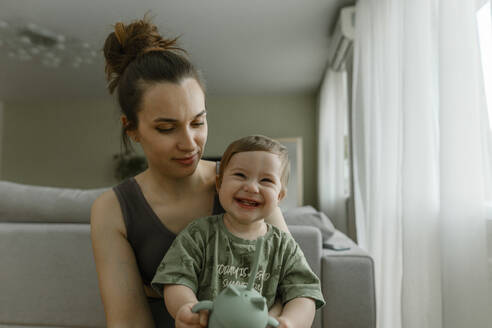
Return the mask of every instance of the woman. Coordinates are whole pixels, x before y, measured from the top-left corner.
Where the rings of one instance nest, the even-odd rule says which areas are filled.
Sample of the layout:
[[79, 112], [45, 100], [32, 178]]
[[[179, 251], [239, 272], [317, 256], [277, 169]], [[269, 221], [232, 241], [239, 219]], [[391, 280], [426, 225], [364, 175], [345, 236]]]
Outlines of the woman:
[[[141, 146], [147, 159], [148, 169], [101, 195], [93, 204], [91, 215], [91, 236], [100, 289], [108, 327], [174, 327], [174, 321], [167, 312], [162, 299], [148, 286], [159, 263], [177, 234], [195, 218], [220, 213], [221, 209], [215, 190], [216, 163], [201, 160], [207, 137], [207, 127], [204, 88], [197, 71], [183, 55], [184, 51], [176, 46], [176, 39], [168, 40], [161, 37], [153, 24], [145, 18], [127, 25], [117, 23], [114, 30], [106, 39], [104, 50], [110, 94], [117, 90], [119, 104], [121, 108], [122, 138], [125, 147], [129, 146], [129, 137]], [[288, 231], [279, 208], [267, 221]]]

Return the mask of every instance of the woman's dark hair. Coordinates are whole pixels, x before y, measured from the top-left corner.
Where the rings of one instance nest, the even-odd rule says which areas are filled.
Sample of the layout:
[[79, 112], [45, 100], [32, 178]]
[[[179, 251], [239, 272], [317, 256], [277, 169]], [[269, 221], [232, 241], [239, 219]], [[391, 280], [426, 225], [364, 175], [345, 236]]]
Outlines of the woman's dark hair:
[[146, 15], [143, 19], [132, 22], [127, 25], [119, 22], [114, 25], [114, 32], [110, 33], [106, 39], [103, 50], [106, 63], [105, 70], [110, 94], [117, 90], [119, 104], [122, 112], [127, 118], [128, 124], [122, 127], [121, 141], [126, 153], [131, 147], [126, 131], [136, 129], [138, 125], [137, 113], [139, 112], [143, 94], [148, 87], [154, 84], [164, 82], [179, 83], [187, 77], [195, 78], [204, 90], [204, 85], [199, 73], [186, 57], [186, 51], [177, 46], [177, 38], [171, 39], [165, 39], [159, 33], [157, 28]]

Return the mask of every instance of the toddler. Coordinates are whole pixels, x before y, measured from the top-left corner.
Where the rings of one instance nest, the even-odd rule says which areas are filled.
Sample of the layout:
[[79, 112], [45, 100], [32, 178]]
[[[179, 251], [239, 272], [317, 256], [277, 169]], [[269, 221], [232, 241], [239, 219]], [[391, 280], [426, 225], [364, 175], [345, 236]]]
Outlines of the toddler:
[[300, 248], [290, 235], [263, 221], [271, 214], [285, 195], [289, 171], [289, 162], [286, 148], [275, 140], [262, 136], [248, 136], [235, 141], [227, 148], [222, 158], [216, 185], [219, 198], [225, 213], [195, 220], [178, 235], [159, 266], [152, 281], [152, 287], [164, 296], [166, 306], [170, 314], [175, 317], [177, 327], [206, 327], [207, 313], [191, 313], [193, 305], [202, 300], [214, 300], [217, 295], [229, 285], [239, 285], [246, 286], [252, 269], [256, 239], [264, 237], [264, 250], [260, 257], [258, 272], [255, 279], [254, 288], [265, 297], [269, 310], [278, 299], [283, 305], [283, 310], [278, 319], [281, 327], [310, 327], [314, 318], [315, 310], [324, 305], [319, 279], [311, 270]]

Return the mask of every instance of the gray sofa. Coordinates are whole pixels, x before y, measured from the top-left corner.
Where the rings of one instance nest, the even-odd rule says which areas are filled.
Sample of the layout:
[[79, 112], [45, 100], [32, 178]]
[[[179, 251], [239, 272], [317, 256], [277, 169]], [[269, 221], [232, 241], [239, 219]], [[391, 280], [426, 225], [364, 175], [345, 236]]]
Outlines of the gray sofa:
[[[91, 203], [105, 189], [83, 190], [32, 186], [0, 181], [0, 327], [105, 327], [105, 317], [100, 297], [90, 238], [89, 216]], [[309, 207], [303, 207], [284, 212], [290, 230], [302, 249], [313, 269], [321, 278], [326, 305], [317, 313], [314, 328], [375, 328], [375, 294], [372, 259], [341, 232], [335, 230], [327, 218], [322, 214]], [[323, 242], [328, 246], [345, 247], [350, 249], [339, 251], [322, 248]]]

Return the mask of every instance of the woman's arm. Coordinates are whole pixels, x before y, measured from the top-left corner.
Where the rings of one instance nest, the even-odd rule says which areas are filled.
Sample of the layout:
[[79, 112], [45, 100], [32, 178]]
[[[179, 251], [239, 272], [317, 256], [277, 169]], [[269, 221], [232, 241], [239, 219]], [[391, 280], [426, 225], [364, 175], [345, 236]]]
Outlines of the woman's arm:
[[99, 287], [106, 316], [107, 327], [155, 327], [147, 301], [134, 253], [126, 238], [126, 234], [121, 211], [119, 203], [114, 192], [110, 190], [102, 194], [94, 203], [91, 210], [91, 238], [96, 267], [98, 275]]
[[265, 219], [266, 222], [271, 224], [277, 227], [283, 231], [289, 233], [290, 235], [290, 231], [289, 231], [282, 213], [279, 207], [277, 207], [270, 216]]

